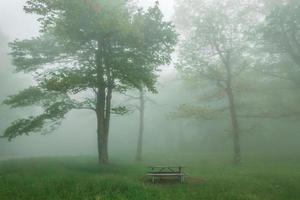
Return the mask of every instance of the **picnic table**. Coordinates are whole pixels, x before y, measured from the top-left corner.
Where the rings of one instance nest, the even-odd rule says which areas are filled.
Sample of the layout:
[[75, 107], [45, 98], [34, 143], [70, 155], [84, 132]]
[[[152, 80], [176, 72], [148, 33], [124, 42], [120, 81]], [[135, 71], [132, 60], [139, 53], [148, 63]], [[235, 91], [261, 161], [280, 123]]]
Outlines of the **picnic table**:
[[178, 178], [182, 184], [184, 182], [184, 178], [186, 175], [183, 170], [183, 167], [181, 166], [151, 166], [149, 167], [150, 171], [147, 174], [148, 177], [149, 175], [152, 179], [152, 183], [155, 183], [155, 178], [160, 178], [158, 179], [165, 178], [173, 178], [171, 177]]

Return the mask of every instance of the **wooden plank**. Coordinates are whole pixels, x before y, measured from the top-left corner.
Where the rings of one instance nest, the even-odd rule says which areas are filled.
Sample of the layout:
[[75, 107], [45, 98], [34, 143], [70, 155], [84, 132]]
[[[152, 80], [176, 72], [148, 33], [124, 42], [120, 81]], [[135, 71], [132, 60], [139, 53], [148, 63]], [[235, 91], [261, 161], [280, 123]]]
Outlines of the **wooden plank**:
[[182, 171], [183, 167], [150, 167], [152, 171], [159, 172], [169, 172], [180, 173]]
[[185, 174], [146, 174], [149, 176], [185, 176]]
[[153, 171], [149, 172], [148, 172], [147, 176], [151, 176], [152, 178], [152, 183], [155, 183], [155, 178], [171, 177], [178, 178], [182, 184], [184, 181], [184, 179], [186, 175], [183, 171], [183, 168], [185, 167], [179, 166], [150, 166], [149, 168]]
[[162, 173], [169, 174], [183, 174], [183, 172], [175, 171], [177, 172], [163, 171], [164, 172], [158, 171], [150, 171], [146, 173], [151, 174], [164, 174]]
[[181, 184], [182, 182], [183, 184], [184, 180], [185, 175], [183, 174], [178, 174], [180, 175], [176, 174], [171, 174], [173, 175], [169, 174], [166, 175], [162, 174], [157, 175], [153, 174], [150, 174], [148, 175], [152, 177], [152, 183], [155, 184], [155, 178], [158, 177], [156, 178], [161, 178], [166, 177], [164, 178], [170, 177], [174, 177], [179, 179]]
[[147, 168], [185, 168], [182, 166], [150, 166]]

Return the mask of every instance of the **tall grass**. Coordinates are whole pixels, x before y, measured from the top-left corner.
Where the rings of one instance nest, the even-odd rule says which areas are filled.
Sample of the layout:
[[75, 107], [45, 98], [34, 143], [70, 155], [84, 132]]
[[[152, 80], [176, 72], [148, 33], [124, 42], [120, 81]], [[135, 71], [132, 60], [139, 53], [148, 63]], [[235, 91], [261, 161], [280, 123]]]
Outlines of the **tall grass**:
[[[186, 171], [192, 176], [183, 184], [176, 182], [159, 183], [154, 185], [149, 182], [145, 179], [145, 175], [149, 162], [140, 163], [121, 161], [117, 159], [108, 166], [98, 166], [96, 159], [87, 157], [64, 157], [60, 158], [50, 158], [28, 159], [0, 162], [0, 199], [3, 200], [145, 200], [149, 199], [158, 200], [162, 199], [179, 200], [199, 200], [197, 199], [209, 200], [300, 200], [300, 162], [293, 161], [293, 162], [275, 160], [266, 162], [254, 159], [250, 161], [242, 163], [242, 165], [237, 167], [222, 161], [210, 159], [187, 163]], [[157, 163], [165, 164], [162, 160]]]

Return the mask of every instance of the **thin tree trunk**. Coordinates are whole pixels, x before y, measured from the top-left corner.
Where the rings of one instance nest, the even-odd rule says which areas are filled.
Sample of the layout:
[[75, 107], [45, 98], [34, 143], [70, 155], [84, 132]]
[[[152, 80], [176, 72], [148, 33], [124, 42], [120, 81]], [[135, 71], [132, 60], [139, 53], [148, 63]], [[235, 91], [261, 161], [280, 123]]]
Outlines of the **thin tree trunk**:
[[236, 111], [234, 95], [233, 94], [232, 89], [229, 89], [228, 92], [228, 97], [230, 113], [232, 126], [233, 136], [234, 153], [234, 157], [233, 160], [235, 165], [239, 165], [241, 160], [241, 156], [240, 139], [240, 132], [238, 120]]
[[140, 161], [142, 160], [142, 156], [143, 140], [144, 124], [144, 120], [145, 102], [144, 93], [143, 89], [140, 89], [140, 99], [139, 97], [140, 102], [140, 106], [139, 112], [140, 110], [139, 123], [139, 128], [138, 139], [137, 148], [136, 157], [136, 161]]
[[223, 63], [226, 70], [227, 75], [226, 86], [221, 85], [224, 89], [228, 97], [228, 100], [230, 112], [231, 121], [232, 125], [233, 139], [233, 143], [234, 149], [233, 147], [234, 152], [233, 161], [235, 165], [239, 165], [241, 160], [240, 136], [240, 131], [239, 124], [237, 116], [235, 101], [234, 94], [232, 88], [232, 78], [233, 76], [231, 68], [231, 55], [230, 51], [226, 51], [226, 55], [221, 51], [219, 46], [218, 45], [215, 41], [212, 41], [212, 45], [216, 50], [220, 58]]
[[240, 139], [240, 131], [238, 119], [236, 109], [234, 94], [232, 88], [232, 76], [231, 67], [229, 63], [230, 54], [228, 54], [225, 62], [224, 62], [226, 70], [227, 70], [226, 92], [228, 97], [229, 108], [230, 112], [230, 116], [232, 125], [233, 141], [233, 150], [234, 152], [233, 161], [235, 165], [239, 165], [241, 160], [241, 156]]

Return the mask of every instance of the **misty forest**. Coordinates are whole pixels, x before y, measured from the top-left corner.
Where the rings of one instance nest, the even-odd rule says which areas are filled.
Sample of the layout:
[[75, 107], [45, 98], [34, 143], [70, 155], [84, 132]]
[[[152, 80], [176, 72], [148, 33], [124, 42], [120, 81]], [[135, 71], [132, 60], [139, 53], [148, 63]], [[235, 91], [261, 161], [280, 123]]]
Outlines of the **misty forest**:
[[300, 0], [78, 0], [0, 0], [0, 200], [11, 200], [189, 200], [300, 200], [300, 11]]

